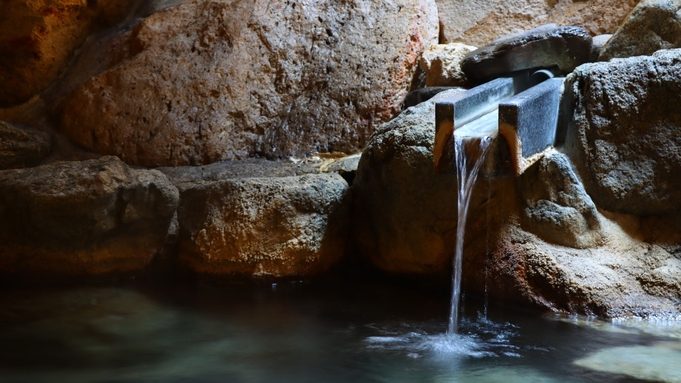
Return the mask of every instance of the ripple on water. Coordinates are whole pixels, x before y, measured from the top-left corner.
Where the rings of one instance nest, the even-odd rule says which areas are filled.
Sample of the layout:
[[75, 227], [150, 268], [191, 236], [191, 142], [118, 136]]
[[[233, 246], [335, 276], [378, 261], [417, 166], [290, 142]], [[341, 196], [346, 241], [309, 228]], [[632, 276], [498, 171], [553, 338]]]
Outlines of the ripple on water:
[[365, 339], [368, 348], [403, 352], [411, 358], [434, 357], [439, 359], [469, 357], [476, 358], [506, 356], [511, 357], [521, 357], [518, 352], [519, 347], [511, 343], [512, 338], [517, 335], [517, 327], [509, 323], [497, 323], [482, 318], [475, 320], [462, 320], [460, 332], [456, 334], [437, 332], [443, 330], [431, 325], [413, 326], [415, 325], [402, 324], [393, 328], [374, 328], [380, 335], [370, 336]]

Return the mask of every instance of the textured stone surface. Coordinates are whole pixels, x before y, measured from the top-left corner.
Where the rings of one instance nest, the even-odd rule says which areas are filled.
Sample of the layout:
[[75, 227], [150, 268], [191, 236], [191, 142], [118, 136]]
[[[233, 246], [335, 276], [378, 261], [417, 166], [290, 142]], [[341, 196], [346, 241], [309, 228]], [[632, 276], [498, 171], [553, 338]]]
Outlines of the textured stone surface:
[[318, 174], [293, 177], [240, 178], [209, 182], [181, 184], [181, 200], [178, 212], [180, 235], [179, 261], [182, 268], [207, 278], [219, 281], [237, 278], [255, 278], [309, 276], [326, 270], [340, 259], [344, 253], [347, 238], [351, 200], [348, 184], [338, 174]]
[[178, 203], [178, 192], [161, 172], [153, 170], [132, 170], [115, 157], [104, 157], [100, 159], [82, 162], [64, 162], [27, 169], [0, 171], [0, 273], [16, 278], [37, 281], [53, 279], [96, 279], [110, 275], [123, 276], [141, 272], [164, 243], [170, 222]]
[[441, 27], [441, 43], [458, 41], [473, 45], [482, 46], [502, 37], [537, 27], [544, 24], [553, 23], [560, 25], [571, 25], [583, 27], [592, 35], [614, 33], [639, 0], [592, 0], [588, 1], [576, 0], [480, 0], [473, 1], [465, 0], [437, 0]]
[[401, 0], [394, 2], [359, 1], [351, 4], [330, 0], [321, 2], [245, 1], [190, 0], [156, 13], [111, 42], [112, 67], [79, 87], [60, 103], [61, 126], [75, 143], [100, 153], [118, 154], [125, 162], [150, 166], [202, 164], [257, 155], [276, 157], [330, 151], [354, 152], [363, 146], [374, 128], [397, 113], [411, 83], [419, 56], [424, 49], [437, 42], [437, 10], [433, 0]]
[[522, 215], [523, 224], [527, 231], [535, 233], [544, 240], [550, 243], [577, 248], [595, 247], [599, 245], [603, 235], [597, 210], [573, 169], [569, 159], [563, 154], [554, 151], [550, 151], [518, 179], [518, 187], [526, 205]]
[[639, 3], [626, 20], [624, 24], [618, 29], [603, 48], [599, 56], [599, 60], [607, 61], [613, 58], [623, 58], [642, 55], [649, 55], [658, 50], [677, 48], [681, 47], [681, 0], [647, 0]]
[[37, 165], [49, 155], [52, 149], [52, 138], [49, 134], [39, 130], [25, 127], [19, 127], [0, 120], [0, 169], [7, 169], [28, 167]]
[[419, 64], [420, 68], [426, 73], [426, 86], [430, 87], [435, 86], [466, 86], [467, 82], [466, 78], [460, 67], [461, 62], [466, 54], [478, 48], [460, 43], [434, 45], [425, 50], [421, 57]]
[[567, 128], [566, 150], [575, 165], [587, 191], [597, 206], [613, 211], [635, 214], [671, 214], [681, 209], [681, 137], [678, 133], [681, 126], [681, 116], [677, 107], [681, 101], [681, 80], [678, 75], [681, 70], [681, 49], [656, 52], [653, 56], [643, 56], [585, 65], [579, 68], [566, 79], [563, 109], [574, 111], [573, 117]]
[[591, 54], [592, 39], [586, 30], [578, 27], [558, 27], [554, 25], [546, 25], [529, 31], [497, 40], [487, 45], [467, 54], [461, 63], [461, 68], [468, 80], [474, 83], [481, 83], [506, 74], [526, 69], [557, 66], [562, 73], [569, 73], [579, 65], [588, 61]]
[[604, 239], [600, 247], [577, 249], [549, 244], [513, 224], [504, 227], [495, 238], [496, 242], [492, 251], [489, 273], [495, 276], [494, 283], [488, 286], [490, 296], [504, 302], [512, 301], [529, 302], [549, 310], [607, 317], [636, 316], [643, 317], [678, 317], [681, 312], [679, 301], [681, 294], [681, 262], [678, 249], [665, 249], [658, 245], [640, 240], [652, 231], [666, 232], [666, 240], [679, 241], [678, 234], [670, 233], [679, 230], [679, 225], [653, 219], [645, 220], [624, 216], [613, 216], [606, 218], [601, 217]]
[[0, 15], [0, 84], [0, 108], [24, 102], [50, 84], [66, 66], [74, 50], [84, 41], [88, 34], [99, 28], [113, 25], [125, 15], [132, 4], [131, 0], [104, 0], [92, 1], [70, 0], [5, 0], [2, 4], [2, 11]]

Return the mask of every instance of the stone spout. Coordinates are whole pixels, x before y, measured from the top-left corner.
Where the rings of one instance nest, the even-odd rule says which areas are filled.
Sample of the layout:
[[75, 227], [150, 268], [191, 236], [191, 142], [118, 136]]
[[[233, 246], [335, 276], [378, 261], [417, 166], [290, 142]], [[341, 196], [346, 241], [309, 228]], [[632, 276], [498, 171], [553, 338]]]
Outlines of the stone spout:
[[492, 145], [480, 173], [488, 177], [507, 176], [518, 176], [543, 156], [546, 151], [555, 145], [560, 99], [564, 77], [554, 78], [550, 71], [542, 70], [531, 73], [527, 72], [514, 77], [499, 78], [436, 103], [436, 132], [433, 153], [436, 172], [447, 172], [453, 153], [453, 135], [467, 136], [474, 142], [478, 139], [492, 139]]

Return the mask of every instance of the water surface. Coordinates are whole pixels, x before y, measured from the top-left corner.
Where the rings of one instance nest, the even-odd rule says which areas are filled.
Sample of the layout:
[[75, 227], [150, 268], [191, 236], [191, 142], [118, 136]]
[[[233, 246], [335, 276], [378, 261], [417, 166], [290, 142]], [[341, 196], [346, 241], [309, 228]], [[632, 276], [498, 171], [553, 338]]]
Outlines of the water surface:
[[[105, 383], [180, 382], [505, 382], [639, 382], [638, 378], [673, 381], [681, 369], [681, 359], [656, 378], [650, 364], [659, 349], [666, 362], [681, 354], [681, 326], [667, 323], [665, 328], [649, 323], [642, 327], [628, 322], [612, 323], [490, 307], [487, 317], [482, 317], [483, 307], [470, 302], [464, 303], [458, 334], [447, 334], [449, 303], [447, 292], [440, 294], [387, 281], [330, 279], [324, 281], [281, 283], [276, 285], [212, 287], [131, 282], [113, 286], [0, 290], [0, 382], [98, 382]], [[614, 374], [606, 367], [616, 364], [619, 357], [636, 371]], [[648, 364], [636, 370], [636, 359]]]

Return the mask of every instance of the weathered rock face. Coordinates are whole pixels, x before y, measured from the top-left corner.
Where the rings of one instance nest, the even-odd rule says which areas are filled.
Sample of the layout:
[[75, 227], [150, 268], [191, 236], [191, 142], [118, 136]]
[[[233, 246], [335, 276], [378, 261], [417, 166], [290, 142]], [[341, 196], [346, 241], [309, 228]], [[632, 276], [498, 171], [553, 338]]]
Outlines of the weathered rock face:
[[122, 276], [142, 271], [163, 244], [172, 217], [177, 207], [179, 194], [162, 173], [154, 170], [132, 170], [115, 157], [104, 157], [100, 159], [82, 162], [64, 162], [27, 169], [0, 171], [0, 273], [26, 280], [59, 279], [94, 279], [108, 275]]
[[518, 181], [518, 186], [527, 206], [522, 213], [523, 223], [529, 232], [535, 233], [547, 242], [577, 248], [597, 247], [602, 239], [601, 225], [596, 207], [573, 170], [569, 159], [563, 154], [553, 151], [545, 155], [538, 163], [523, 174]]
[[649, 55], [658, 50], [677, 48], [681, 48], [681, 17], [678, 13], [681, 9], [681, 0], [647, 0], [641, 2], [631, 13], [622, 26], [616, 32], [603, 48], [599, 56], [599, 60], [607, 61], [613, 58], [623, 58], [642, 55]]
[[466, 54], [475, 50], [475, 47], [459, 43], [453, 43], [451, 44], [443, 44], [433, 45], [424, 52], [419, 63], [420, 67], [426, 74], [426, 84], [428, 87], [437, 86], [467, 86], [466, 76], [461, 70], [460, 64]]
[[437, 0], [441, 27], [441, 43], [453, 42], [457, 41], [478, 46], [482, 46], [504, 36], [534, 28], [544, 24], [553, 23], [560, 25], [571, 25], [583, 27], [592, 35], [614, 33], [639, 0], [595, 0], [591, 1], [571, 0], [486, 0], [478, 1], [456, 0]]
[[437, 10], [433, 0], [402, 0], [395, 2], [356, 1], [351, 4], [334, 0], [315, 2], [194, 0], [184, 2], [154, 14], [111, 43], [112, 51], [121, 57], [110, 61], [117, 64], [79, 87], [61, 102], [61, 122], [64, 130], [75, 143], [100, 153], [116, 153], [126, 162], [150, 166], [200, 164], [247, 157], [256, 154], [272, 157], [299, 155], [316, 151], [358, 151], [376, 126], [396, 114], [411, 82], [421, 51], [437, 42]]
[[182, 268], [207, 278], [224, 281], [224, 277], [235, 278], [309, 276], [326, 270], [340, 259], [344, 253], [348, 233], [349, 215], [352, 202], [347, 183], [337, 174], [310, 174], [301, 176], [258, 178], [239, 178], [210, 182], [180, 184], [181, 200], [178, 212], [180, 231], [179, 261]]
[[92, 1], [70, 0], [5, 0], [2, 5], [2, 13], [0, 17], [0, 84], [0, 107], [6, 107], [24, 102], [50, 84], [66, 66], [74, 50], [84, 41], [88, 34], [99, 28], [113, 25], [125, 15], [132, 4], [131, 0], [106, 0]]
[[578, 27], [559, 27], [550, 24], [512, 36], [502, 38], [467, 54], [460, 65], [468, 80], [474, 83], [482, 83], [509, 73], [527, 69], [546, 67], [556, 67], [563, 73], [567, 74], [579, 65], [588, 61], [592, 50], [592, 38], [585, 29]]
[[652, 56], [644, 56], [581, 66], [566, 79], [564, 103], [565, 110], [574, 110], [574, 117], [567, 130], [566, 149], [583, 180], [586, 190], [598, 206], [613, 211], [634, 214], [671, 214], [681, 207], [681, 137], [678, 133], [681, 126], [681, 115], [676, 111], [681, 98], [678, 91], [681, 87], [681, 80], [678, 75], [681, 70], [681, 50], [659, 51]]
[[[605, 239], [602, 246], [586, 249], [574, 249], [549, 244], [512, 224], [503, 228], [497, 238], [490, 264], [493, 269], [488, 272], [496, 276], [495, 283], [490, 285], [490, 295], [497, 299], [530, 302], [540, 307], [567, 312], [608, 317], [629, 316], [653, 317], [678, 316], [681, 311], [679, 300], [681, 293], [680, 275], [681, 267], [678, 247], [666, 249], [653, 243], [647, 243], [635, 238], [645, 232], [644, 225], [654, 225], [658, 231], [670, 232], [666, 228], [660, 229], [660, 225], [670, 224], [652, 219], [650, 223], [633, 217], [613, 216], [614, 221], [603, 218]], [[678, 230], [678, 224], [670, 226]]]
[[52, 149], [52, 138], [49, 134], [36, 129], [16, 126], [0, 120], [0, 170], [36, 166], [49, 155]]

